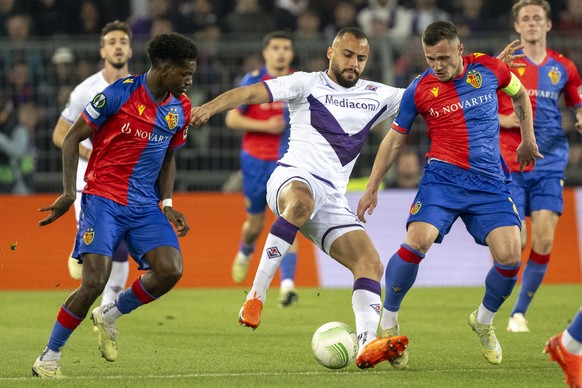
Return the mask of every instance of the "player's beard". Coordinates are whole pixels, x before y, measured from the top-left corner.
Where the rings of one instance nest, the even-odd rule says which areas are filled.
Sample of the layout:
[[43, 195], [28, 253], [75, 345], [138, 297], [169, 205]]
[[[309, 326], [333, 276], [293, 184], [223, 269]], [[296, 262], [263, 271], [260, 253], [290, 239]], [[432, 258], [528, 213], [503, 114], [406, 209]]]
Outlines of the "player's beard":
[[121, 69], [125, 66], [127, 62], [125, 61], [119, 62], [107, 61], [116, 69]]
[[340, 68], [336, 65], [332, 65], [331, 69], [339, 85], [346, 88], [350, 88], [352, 87], [358, 82], [359, 78], [359, 73], [355, 70], [353, 70], [354, 72], [355, 77], [352, 79], [348, 79], [344, 77], [343, 72], [344, 70], [338, 69]]

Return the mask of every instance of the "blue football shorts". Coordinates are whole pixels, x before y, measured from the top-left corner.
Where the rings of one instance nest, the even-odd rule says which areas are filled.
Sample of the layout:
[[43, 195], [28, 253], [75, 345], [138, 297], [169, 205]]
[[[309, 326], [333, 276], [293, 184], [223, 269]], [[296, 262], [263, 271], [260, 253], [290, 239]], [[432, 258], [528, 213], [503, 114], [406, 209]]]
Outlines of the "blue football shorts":
[[512, 173], [512, 181], [509, 185], [511, 193], [522, 219], [525, 219], [526, 216], [530, 216], [532, 211], [543, 210], [549, 210], [561, 215], [563, 211], [564, 202], [563, 197], [564, 173], [557, 171], [539, 171], [534, 168], [534, 170], [520, 173], [516, 172]]
[[263, 213], [267, 205], [266, 198], [267, 190], [266, 185], [272, 173], [277, 166], [276, 161], [268, 161], [259, 159], [252, 156], [243, 150], [240, 156], [240, 165], [241, 163], [243, 193], [245, 198], [245, 206], [248, 213], [253, 214]]
[[124, 206], [106, 198], [94, 195], [83, 194], [81, 201], [81, 212], [74, 250], [72, 256], [82, 262], [82, 255], [86, 253], [95, 253], [111, 257], [113, 253], [123, 239], [131, 256], [139, 265], [139, 269], [151, 269], [144, 256], [148, 252], [160, 246], [170, 246], [180, 250], [177, 236], [170, 222], [157, 205], [141, 206]]
[[419, 189], [410, 209], [407, 225], [416, 221], [424, 222], [434, 225], [440, 232], [435, 242], [440, 243], [458, 217], [462, 219], [468, 231], [479, 245], [487, 245], [485, 241], [489, 233], [498, 227], [515, 225], [521, 227], [521, 223], [518, 211], [511, 197], [508, 185], [502, 181], [440, 161], [431, 161], [425, 168], [424, 174], [419, 184]]

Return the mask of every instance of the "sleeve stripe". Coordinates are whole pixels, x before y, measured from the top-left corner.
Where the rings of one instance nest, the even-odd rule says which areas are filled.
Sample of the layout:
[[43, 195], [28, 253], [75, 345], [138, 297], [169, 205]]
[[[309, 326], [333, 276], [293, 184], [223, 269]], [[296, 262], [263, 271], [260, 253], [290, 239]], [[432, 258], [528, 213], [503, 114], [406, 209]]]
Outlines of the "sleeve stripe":
[[403, 134], [407, 134], [408, 132], [409, 131], [405, 128], [399, 126], [395, 123], [393, 121], [391, 128], [396, 131]]
[[265, 87], [267, 90], [269, 94], [270, 98], [269, 102], [273, 102], [273, 96], [271, 91], [266, 82], [262, 81], [264, 82], [262, 82]]
[[100, 129], [99, 128], [99, 126], [92, 122], [87, 116], [84, 111], [80, 113], [83, 117], [86, 123], [96, 130]]

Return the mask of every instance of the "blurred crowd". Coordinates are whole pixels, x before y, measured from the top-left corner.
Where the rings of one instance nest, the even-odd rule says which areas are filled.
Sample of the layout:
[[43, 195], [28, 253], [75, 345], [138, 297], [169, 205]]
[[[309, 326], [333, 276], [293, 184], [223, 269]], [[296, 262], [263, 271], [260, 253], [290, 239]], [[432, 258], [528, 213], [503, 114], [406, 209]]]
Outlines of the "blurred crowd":
[[[412, 78], [426, 68], [417, 39], [422, 30], [434, 20], [449, 20], [454, 21], [464, 39], [487, 37], [490, 33], [505, 31], [508, 37], [512, 30], [511, 1], [458, 0], [158, 0], [0, 0], [0, 157], [0, 192], [34, 192], [32, 180], [26, 179], [34, 170], [34, 159], [43, 160], [35, 168], [44, 172], [60, 172], [60, 161], [50, 141], [50, 133], [74, 86], [95, 72], [101, 66], [98, 52], [99, 34], [104, 24], [115, 19], [129, 21], [135, 42], [144, 42], [152, 36], [168, 32], [179, 32], [189, 35], [204, 45], [199, 62], [192, 98], [195, 103], [206, 100], [235, 85], [239, 76], [261, 65], [260, 50], [240, 56], [230, 62], [223, 56], [218, 58], [211, 43], [232, 44], [233, 56], [237, 41], [259, 43], [265, 33], [275, 30], [288, 30], [301, 42], [329, 43], [340, 29], [349, 26], [361, 27], [371, 39], [388, 37], [396, 43], [391, 72], [393, 86], [406, 87]], [[582, 0], [557, 0], [551, 2], [554, 23], [552, 33], [574, 37], [582, 31]], [[580, 136], [571, 130], [572, 150], [571, 155], [572, 175], [582, 174], [582, 150]], [[324, 70], [328, 64], [322, 55], [314, 55], [295, 67], [305, 71]], [[133, 73], [146, 71], [143, 49], [137, 49], [129, 66]], [[67, 38], [85, 37], [89, 48], [82, 53], [71, 49]], [[203, 130], [192, 135], [203, 150], [208, 148], [213, 136]], [[382, 80], [385, 70], [370, 63], [366, 71], [368, 78]], [[582, 49], [565, 52], [581, 69], [582, 63]], [[410, 145], [420, 159], [428, 146], [426, 142]], [[28, 173], [9, 174], [9, 168], [25, 165]], [[369, 140], [372, 153], [376, 150], [380, 135]], [[217, 168], [237, 170], [237, 165], [222, 165]], [[229, 146], [236, 150], [239, 141], [235, 138]], [[360, 170], [364, 176], [370, 166], [364, 166]], [[372, 158], [362, 158], [362, 163], [371, 163]], [[389, 186], [398, 185], [396, 176]], [[581, 175], [574, 181], [582, 185]], [[236, 161], [236, 151], [229, 158]]]
[[[511, 1], [459, 0], [247, 0], [20, 0], [0, 0], [0, 36], [20, 41], [29, 37], [50, 37], [58, 35], [98, 34], [101, 28], [107, 21], [118, 19], [130, 22], [135, 35], [150, 35], [168, 31], [174, 31], [187, 34], [194, 33], [213, 34], [215, 28], [224, 33], [243, 34], [262, 34], [277, 29], [296, 31], [298, 36], [331, 39], [340, 28], [348, 26], [359, 26], [370, 36], [387, 34], [396, 37], [405, 37], [418, 34], [433, 20], [452, 20], [457, 24], [463, 36], [507, 29], [511, 25], [510, 18]], [[556, 30], [572, 33], [582, 27], [582, 7], [579, 0], [555, 0], [552, 4]]]

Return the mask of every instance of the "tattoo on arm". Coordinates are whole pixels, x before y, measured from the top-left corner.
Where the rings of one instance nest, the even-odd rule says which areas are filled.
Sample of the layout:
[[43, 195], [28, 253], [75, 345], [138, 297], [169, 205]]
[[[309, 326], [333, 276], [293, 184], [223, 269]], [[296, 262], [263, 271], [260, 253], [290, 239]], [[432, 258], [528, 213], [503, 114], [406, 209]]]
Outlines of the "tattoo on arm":
[[520, 105], [516, 105], [514, 108], [514, 109], [516, 116], [520, 122], [524, 120], [525, 118], [525, 112], [524, 108]]

